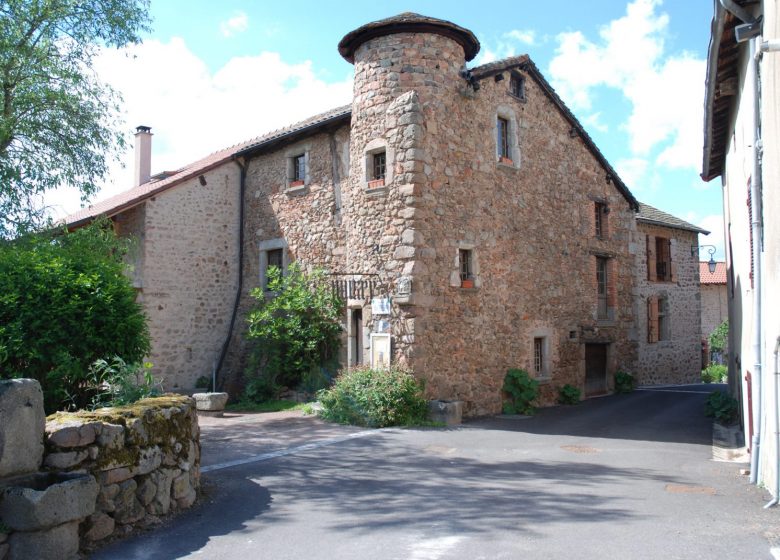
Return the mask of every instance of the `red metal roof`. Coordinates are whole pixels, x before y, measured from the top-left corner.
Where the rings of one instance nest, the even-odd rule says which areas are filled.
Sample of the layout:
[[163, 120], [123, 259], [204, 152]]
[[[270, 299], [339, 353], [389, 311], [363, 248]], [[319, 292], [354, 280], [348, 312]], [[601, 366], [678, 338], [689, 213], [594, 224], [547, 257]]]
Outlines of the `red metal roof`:
[[707, 261], [700, 261], [700, 284], [726, 284], [727, 280], [727, 270], [725, 262], [716, 262], [716, 268], [714, 273], [710, 273], [708, 263]]

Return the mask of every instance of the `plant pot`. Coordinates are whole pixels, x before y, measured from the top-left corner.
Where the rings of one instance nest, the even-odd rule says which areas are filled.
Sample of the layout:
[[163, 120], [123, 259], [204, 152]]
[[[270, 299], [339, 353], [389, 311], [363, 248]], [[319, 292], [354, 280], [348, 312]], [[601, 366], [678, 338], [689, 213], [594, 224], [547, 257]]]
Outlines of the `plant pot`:
[[510, 158], [503, 156], [502, 155], [499, 159], [499, 162], [506, 165], [513, 165], [513, 160]]
[[374, 180], [368, 181], [368, 188], [371, 189], [383, 187], [385, 183], [383, 179], [378, 179]]
[[469, 289], [474, 288], [474, 280], [472, 279], [465, 279], [461, 281], [461, 288]]
[[303, 181], [305, 180], [297, 180], [289, 183], [289, 188], [303, 186], [305, 182]]

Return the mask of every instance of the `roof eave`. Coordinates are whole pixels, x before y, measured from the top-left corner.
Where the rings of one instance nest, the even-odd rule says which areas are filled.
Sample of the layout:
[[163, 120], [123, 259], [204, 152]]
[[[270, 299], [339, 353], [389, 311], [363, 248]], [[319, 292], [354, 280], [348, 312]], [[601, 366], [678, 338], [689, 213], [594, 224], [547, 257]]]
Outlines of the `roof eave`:
[[711, 34], [708, 52], [707, 71], [705, 79], [705, 85], [703, 145], [703, 160], [701, 177], [703, 181], [708, 182], [722, 174], [722, 166], [718, 169], [713, 169], [714, 164], [712, 160], [713, 126], [715, 93], [717, 89], [718, 55], [723, 31], [725, 11], [720, 2], [715, 1], [715, 12], [711, 25]]
[[695, 226], [690, 226], [690, 227], [677, 224], [672, 224], [660, 220], [656, 220], [643, 217], [637, 217], [637, 222], [648, 223], [646, 224], [655, 225], [672, 229], [677, 229], [707, 235], [709, 235], [711, 232]]

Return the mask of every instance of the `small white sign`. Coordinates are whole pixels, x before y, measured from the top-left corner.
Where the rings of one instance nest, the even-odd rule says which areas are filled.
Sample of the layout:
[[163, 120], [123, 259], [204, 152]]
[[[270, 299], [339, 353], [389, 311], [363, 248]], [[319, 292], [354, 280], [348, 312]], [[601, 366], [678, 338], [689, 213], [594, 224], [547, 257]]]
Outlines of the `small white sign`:
[[372, 298], [372, 315], [389, 315], [391, 311], [391, 306], [389, 298]]
[[371, 349], [371, 367], [389, 367], [391, 362], [391, 338], [390, 334], [381, 333], [373, 333], [370, 335]]

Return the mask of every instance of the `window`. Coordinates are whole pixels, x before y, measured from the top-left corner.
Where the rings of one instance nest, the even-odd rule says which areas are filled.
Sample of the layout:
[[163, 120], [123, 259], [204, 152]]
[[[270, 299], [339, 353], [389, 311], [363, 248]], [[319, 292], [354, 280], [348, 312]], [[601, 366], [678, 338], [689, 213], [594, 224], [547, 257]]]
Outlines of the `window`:
[[497, 117], [497, 146], [499, 161], [506, 163], [512, 163], [511, 159], [509, 137], [509, 121], [502, 117]]
[[650, 296], [647, 301], [648, 303], [648, 322], [647, 326], [648, 338], [648, 343], [654, 343], [665, 340], [671, 340], [671, 332], [669, 314], [669, 305], [667, 296]]
[[534, 360], [533, 364], [535, 376], [538, 377], [544, 377], [544, 338], [536, 337], [534, 340]]
[[603, 239], [607, 237], [607, 216], [608, 212], [606, 203], [601, 202], [595, 202], [594, 206], [595, 232], [595, 236], [600, 239]]
[[384, 180], [386, 172], [386, 152], [383, 151], [373, 154], [373, 165], [372, 180]]
[[461, 287], [469, 288], [473, 287], [473, 266], [472, 251], [467, 249], [460, 249], [459, 252], [460, 277], [461, 283]]
[[525, 78], [521, 75], [516, 73], [512, 73], [510, 77], [510, 93], [514, 96], [522, 100], [525, 100]]
[[605, 320], [609, 319], [608, 292], [608, 259], [604, 257], [596, 257], [596, 276], [598, 301], [597, 306], [597, 319], [601, 320]]
[[267, 260], [266, 258], [265, 280], [264, 289], [268, 291], [269, 273], [271, 268], [277, 268], [283, 272], [283, 249], [273, 249], [266, 252]]
[[269, 291], [269, 272], [272, 267], [278, 268], [284, 275], [288, 264], [288, 260], [286, 248], [286, 242], [281, 238], [277, 239], [273, 239], [260, 242], [259, 247], [259, 274], [260, 285], [265, 292]]
[[672, 260], [673, 241], [665, 237], [653, 236], [647, 235], [647, 262], [648, 280], [654, 282], [676, 281], [676, 268]]

